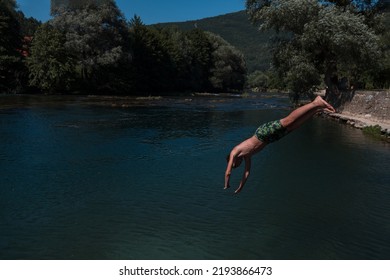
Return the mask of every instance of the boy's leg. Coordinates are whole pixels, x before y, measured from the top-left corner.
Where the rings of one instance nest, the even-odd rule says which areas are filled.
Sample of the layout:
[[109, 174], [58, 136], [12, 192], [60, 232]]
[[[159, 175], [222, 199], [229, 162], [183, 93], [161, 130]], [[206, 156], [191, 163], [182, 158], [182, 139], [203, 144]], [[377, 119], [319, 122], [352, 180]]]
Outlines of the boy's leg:
[[325, 109], [330, 112], [335, 112], [334, 108], [320, 97], [318, 96], [314, 101], [296, 109], [292, 112], [285, 118], [281, 119], [281, 125], [287, 129], [287, 131], [291, 131], [301, 126], [305, 122], [318, 112]]

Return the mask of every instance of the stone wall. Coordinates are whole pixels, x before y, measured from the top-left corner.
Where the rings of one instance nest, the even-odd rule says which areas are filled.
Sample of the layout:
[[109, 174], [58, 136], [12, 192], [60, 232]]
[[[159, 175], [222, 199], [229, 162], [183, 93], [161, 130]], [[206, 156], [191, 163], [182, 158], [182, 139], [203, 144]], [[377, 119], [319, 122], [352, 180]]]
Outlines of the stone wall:
[[364, 117], [379, 121], [390, 121], [390, 91], [357, 91], [352, 93], [348, 100], [342, 105], [338, 108], [338, 111], [343, 114], [355, 115], [360, 117]]
[[346, 123], [358, 128], [363, 128], [367, 126], [371, 126], [380, 125], [383, 134], [390, 135], [390, 90], [383, 90], [381, 91], [358, 91], [345, 93], [341, 93], [335, 103], [337, 112], [336, 114], [331, 114], [332, 117]]

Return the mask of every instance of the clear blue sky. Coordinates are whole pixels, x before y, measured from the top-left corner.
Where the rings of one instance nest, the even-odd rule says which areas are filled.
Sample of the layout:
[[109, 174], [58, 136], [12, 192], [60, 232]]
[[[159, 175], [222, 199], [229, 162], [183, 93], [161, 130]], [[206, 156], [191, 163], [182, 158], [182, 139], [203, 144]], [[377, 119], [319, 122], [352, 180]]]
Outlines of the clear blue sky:
[[[245, 9], [245, 0], [117, 0], [117, 5], [125, 15], [127, 19], [132, 18], [136, 14], [141, 17], [142, 21], [146, 24], [151, 24], [165, 22], [172, 22], [192, 20], [215, 16], [238, 11]], [[33, 17], [42, 21], [47, 21], [50, 17], [50, 0], [17, 0], [20, 9], [28, 17]]]

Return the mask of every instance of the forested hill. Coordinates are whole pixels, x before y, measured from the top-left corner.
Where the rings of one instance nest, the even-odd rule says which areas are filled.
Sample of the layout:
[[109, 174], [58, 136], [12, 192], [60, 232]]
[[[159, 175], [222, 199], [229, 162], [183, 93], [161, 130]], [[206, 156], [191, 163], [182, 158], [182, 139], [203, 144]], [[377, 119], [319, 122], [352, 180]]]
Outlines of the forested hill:
[[270, 65], [271, 57], [269, 49], [269, 39], [273, 36], [274, 32], [267, 32], [259, 31], [258, 28], [251, 24], [245, 11], [241, 11], [224, 15], [192, 21], [158, 24], [156, 25], [160, 27], [176, 26], [183, 30], [190, 30], [196, 28], [218, 34], [231, 44], [239, 49], [245, 56], [248, 68], [248, 72], [250, 73], [256, 70], [267, 70]]

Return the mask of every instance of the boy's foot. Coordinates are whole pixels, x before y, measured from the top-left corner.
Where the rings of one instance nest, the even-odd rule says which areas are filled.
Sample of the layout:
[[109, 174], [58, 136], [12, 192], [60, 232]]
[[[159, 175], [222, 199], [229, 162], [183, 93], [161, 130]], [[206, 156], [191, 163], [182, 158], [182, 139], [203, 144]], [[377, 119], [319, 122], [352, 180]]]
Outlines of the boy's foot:
[[324, 108], [324, 111], [330, 113], [335, 113], [336, 111], [330, 104], [325, 101], [322, 97], [318, 96], [317, 96], [313, 102], [317, 104], [319, 107]]

